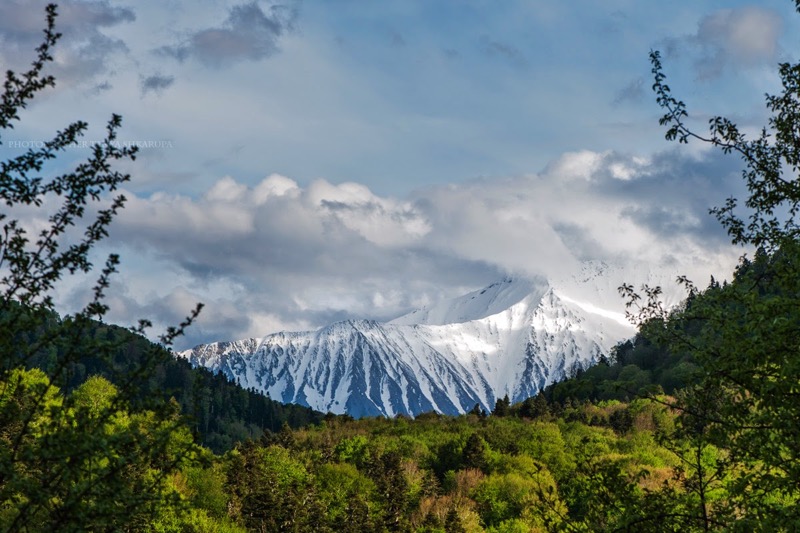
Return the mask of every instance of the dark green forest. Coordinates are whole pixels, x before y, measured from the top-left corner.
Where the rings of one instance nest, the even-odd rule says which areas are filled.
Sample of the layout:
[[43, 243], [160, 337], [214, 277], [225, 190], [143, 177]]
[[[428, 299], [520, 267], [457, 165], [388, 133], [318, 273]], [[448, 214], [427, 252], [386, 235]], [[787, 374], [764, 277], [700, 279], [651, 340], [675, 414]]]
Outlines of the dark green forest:
[[[199, 443], [217, 453], [222, 453], [232, 448], [235, 443], [250, 439], [257, 439], [266, 431], [277, 432], [285, 425], [296, 428], [321, 422], [324, 415], [306, 407], [276, 402], [261, 394], [238, 386], [220, 374], [215, 374], [203, 368], [192, 368], [189, 363], [128, 329], [96, 322], [90, 325], [83, 334], [85, 341], [94, 345], [105, 344], [106, 357], [80, 357], [60, 369], [60, 374], [54, 374], [62, 357], [57, 348], [60, 339], [56, 339], [48, 348], [30, 358], [27, 367], [42, 369], [47, 375], [56, 376], [54, 382], [62, 385], [64, 392], [70, 393], [92, 376], [102, 377], [114, 384], [125, 383], [127, 378], [138, 369], [147, 368], [147, 374], [135, 382], [126, 398], [132, 406], [147, 407], [149, 403], [175, 401], [188, 426], [197, 437]], [[60, 319], [53, 314], [50, 324], [60, 324]], [[30, 334], [27, 343], [35, 342], [36, 335]]]
[[[279, 404], [173, 357], [168, 348], [198, 316], [200, 305], [153, 343], [145, 338], [151, 326], [145, 319], [129, 330], [105, 323], [105, 292], [119, 265], [112, 253], [97, 274], [89, 256], [126, 200], [117, 190], [132, 177], [114, 170], [116, 162], [135, 159], [137, 150], [113, 143], [122, 120], [114, 115], [89, 159], [64, 174], [42, 179], [41, 168], [87, 131], [83, 121], [66, 126], [46, 144], [0, 164], [0, 199], [9, 210], [0, 215], [0, 530], [6, 531], [321, 532], [332, 531], [501, 532], [558, 531], [800, 531], [800, 236], [796, 218], [800, 205], [800, 64], [779, 64], [783, 92], [765, 97], [770, 118], [760, 135], [750, 139], [725, 117], [711, 118], [707, 134], [687, 127], [688, 107], [671, 93], [659, 52], [651, 51], [653, 87], [668, 141], [708, 143], [742, 161], [748, 194], [709, 210], [744, 252], [729, 282], [698, 285], [678, 276], [688, 298], [678, 308], [665, 308], [659, 287], [619, 287], [638, 332], [597, 365], [516, 405], [502, 398], [490, 414], [479, 409], [457, 418], [430, 413], [415, 417], [352, 419]], [[8, 130], [34, 96], [56, 84], [44, 71], [58, 42], [56, 6], [46, 11], [44, 39], [28, 72], [7, 72], [0, 104], [0, 131]], [[66, 275], [95, 273], [93, 299], [81, 312], [62, 317], [54, 312], [53, 291]], [[12, 215], [16, 207], [51, 208], [48, 227], [33, 235]]]

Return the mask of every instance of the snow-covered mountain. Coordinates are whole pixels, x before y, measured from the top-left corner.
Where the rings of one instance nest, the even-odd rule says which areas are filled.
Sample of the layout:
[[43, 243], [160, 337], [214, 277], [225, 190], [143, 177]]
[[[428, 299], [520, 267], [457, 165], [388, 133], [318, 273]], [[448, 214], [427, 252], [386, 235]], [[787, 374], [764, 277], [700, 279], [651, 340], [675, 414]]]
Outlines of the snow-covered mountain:
[[[262, 338], [207, 344], [179, 353], [193, 364], [221, 373], [248, 388], [252, 387], [282, 402], [304, 404], [322, 412], [347, 413], [355, 417], [404, 414], [414, 415], [431, 410], [449, 414], [464, 413], [478, 404], [491, 411], [497, 399], [507, 395], [515, 402], [536, 394], [540, 389], [594, 363], [618, 342], [635, 333], [624, 317], [624, 306], [616, 288], [631, 277], [631, 271], [598, 262], [587, 262], [579, 273], [554, 282], [543, 279], [504, 279], [481, 290], [413, 312], [386, 323], [364, 320], [352, 320], [335, 323], [316, 331], [275, 333]], [[664, 283], [650, 274], [635, 276], [643, 282]]]

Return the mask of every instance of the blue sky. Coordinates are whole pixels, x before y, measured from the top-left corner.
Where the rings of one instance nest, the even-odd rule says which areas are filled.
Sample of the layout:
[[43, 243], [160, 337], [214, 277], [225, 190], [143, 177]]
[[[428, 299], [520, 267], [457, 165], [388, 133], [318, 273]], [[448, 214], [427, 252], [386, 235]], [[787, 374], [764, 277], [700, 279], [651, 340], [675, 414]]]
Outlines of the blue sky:
[[[15, 129], [1, 134], [0, 156], [15, 154], [14, 143], [44, 140], [71, 121], [82, 119], [93, 125], [86, 140], [98, 139], [111, 112], [125, 117], [121, 140], [157, 143], [123, 168], [132, 174], [128, 205], [105, 248], [122, 252], [123, 272], [114, 286], [111, 319], [126, 324], [148, 315], [160, 324], [175, 322], [195, 300], [209, 304], [187, 343], [263, 334], [276, 330], [313, 327], [351, 316], [387, 319], [411, 308], [482, 285], [507, 273], [550, 275], [586, 258], [665, 265], [678, 271], [720, 274], [737, 254], [705, 210], [740, 191], [737, 162], [697, 144], [682, 148], [664, 141], [651, 84], [648, 50], [661, 49], [672, 90], [688, 104], [693, 125], [702, 130], [710, 116], [723, 113], [753, 132], [765, 121], [763, 93], [777, 91], [776, 62], [796, 59], [799, 18], [789, 1], [660, 2], [648, 0], [586, 1], [313, 1], [295, 2], [184, 0], [124, 2], [70, 0], [61, 4], [58, 25], [64, 34], [51, 69], [59, 83], [30, 106]], [[7, 0], [0, 5], [0, 68], [22, 69], [29, 63], [43, 27], [43, 2]], [[87, 280], [70, 280], [60, 297], [66, 310], [85, 299]], [[87, 155], [75, 147], [61, 158], [62, 165]]]

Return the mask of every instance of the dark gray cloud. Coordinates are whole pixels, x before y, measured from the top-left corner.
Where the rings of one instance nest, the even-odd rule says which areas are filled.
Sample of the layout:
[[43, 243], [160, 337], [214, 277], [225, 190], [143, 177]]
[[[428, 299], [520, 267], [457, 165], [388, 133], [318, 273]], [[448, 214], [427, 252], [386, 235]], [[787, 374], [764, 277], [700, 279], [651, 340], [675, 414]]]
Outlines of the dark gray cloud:
[[[321, 181], [302, 189], [286, 178], [272, 176], [253, 189], [225, 177], [200, 199], [160, 196], [144, 200], [133, 195], [112, 231], [112, 239], [134, 249], [134, 257], [155, 256], [154, 263], [167, 262], [185, 274], [181, 276], [206, 289], [195, 289], [198, 299], [217, 301], [215, 305], [232, 304], [227, 313], [238, 321], [237, 335], [265, 334], [269, 328], [315, 327], [346, 318], [391, 319], [406, 311], [452, 295], [453, 287], [470, 289], [501, 276], [501, 270], [487, 262], [454, 257], [448, 251], [431, 248], [421, 242], [427, 230], [425, 217], [414, 204], [374, 196], [364, 187], [353, 184], [333, 185]], [[214, 340], [216, 324], [199, 325], [198, 335]], [[223, 282], [233, 285], [234, 289], [212, 289]]]
[[226, 20], [221, 26], [200, 30], [191, 34], [186, 41], [176, 45], [160, 47], [157, 52], [173, 57], [182, 62], [192, 57], [207, 66], [217, 68], [245, 60], [256, 61], [271, 56], [279, 50], [278, 43], [281, 36], [293, 29], [298, 15], [298, 5], [272, 5], [266, 11], [254, 0], [250, 3], [237, 5], [230, 9]]
[[162, 93], [166, 89], [173, 85], [175, 80], [174, 76], [158, 74], [153, 74], [149, 76], [142, 77], [140, 82], [142, 94], [143, 96], [150, 92], [158, 94]]
[[482, 36], [480, 44], [481, 48], [484, 53], [492, 57], [498, 57], [507, 61], [517, 67], [522, 67], [527, 66], [528, 62], [524, 54], [515, 46], [495, 40], [487, 36]]
[[[131, 8], [111, 6], [108, 0], [83, 1], [77, 0], [66, 0], [58, 3], [57, 30], [62, 33], [65, 40], [77, 38], [81, 34], [90, 38], [100, 27], [109, 27], [135, 20], [135, 14]], [[0, 5], [0, 35], [8, 46], [26, 46], [40, 42], [45, 22], [45, 7], [50, 2], [37, 0], [4, 0]]]
[[[74, 84], [91, 83], [96, 76], [108, 73], [111, 69], [110, 58], [115, 54], [128, 51], [124, 41], [102, 33], [106, 29], [135, 20], [135, 13], [131, 8], [112, 6], [108, 0], [83, 1], [67, 0], [59, 3], [56, 29], [63, 35], [57, 46], [58, 52], [50, 68], [60, 84]], [[28, 1], [6, 0], [0, 3], [0, 66], [17, 70], [27, 68], [34, 56], [34, 49], [41, 43], [42, 31], [45, 25], [45, 1], [36, 0]]]
[[630, 82], [624, 87], [618, 91], [613, 100], [611, 105], [620, 105], [627, 102], [638, 103], [644, 99], [645, 93], [645, 85], [644, 78], [638, 77]]
[[[139, 319], [147, 319], [155, 325], [146, 333], [153, 339], [166, 332], [166, 327], [179, 325], [201, 300], [207, 306], [192, 326], [187, 329], [184, 336], [177, 339], [176, 347], [184, 349], [203, 343], [225, 340], [231, 340], [246, 337], [251, 329], [253, 319], [230, 302], [223, 299], [210, 299], [183, 288], [176, 288], [163, 295], [152, 295], [147, 301], [143, 302], [133, 296], [130, 289], [126, 287], [121, 277], [112, 278], [105, 302], [110, 308], [104, 319], [108, 322], [127, 327], [136, 326]], [[67, 308], [78, 309], [91, 300], [91, 284], [87, 283], [74, 288], [63, 300]]]
[[389, 30], [389, 40], [391, 45], [395, 47], [403, 47], [407, 45], [407, 41], [402, 34], [394, 30]]
[[[454, 295], [453, 286], [458, 294], [501, 278], [503, 273], [490, 265], [480, 262], [469, 265], [449, 257], [434, 257], [426, 250], [413, 258], [394, 257], [399, 266], [410, 266], [411, 271], [405, 272], [398, 268], [380, 275], [366, 265], [354, 272], [342, 271], [334, 275], [325, 274], [322, 268], [314, 274], [288, 274], [289, 267], [276, 269], [274, 265], [263, 265], [263, 277], [246, 279], [234, 276], [228, 271], [218, 269], [213, 279], [207, 279], [205, 284], [191, 283], [188, 288], [178, 287], [163, 295], [142, 301], [120, 282], [109, 289], [110, 321], [123, 324], [135, 317], [147, 317], [155, 323], [154, 333], [158, 333], [168, 326], [179, 323], [198, 301], [207, 305], [198, 320], [177, 343], [178, 350], [204, 343], [265, 335], [280, 330], [294, 331], [312, 329], [347, 319], [364, 319], [389, 320], [409, 311]], [[122, 249], [123, 275], [130, 270], [124, 259], [132, 253]], [[248, 261], [253, 259], [242, 249], [239, 260]], [[225, 278], [224, 290], [214, 289]], [[387, 282], [384, 276], [395, 276], [396, 282]]]
[[93, 95], [97, 95], [104, 92], [108, 91], [112, 89], [111, 83], [107, 80], [101, 82], [96, 84], [89, 90], [89, 94]]
[[[484, 262], [470, 262], [428, 250], [393, 252], [376, 250], [355, 252], [359, 261], [342, 261], [349, 250], [323, 250], [303, 259], [298, 253], [285, 258], [286, 248], [270, 235], [255, 240], [261, 251], [254, 252], [242, 241], [215, 256], [210, 251], [177, 261], [180, 267], [195, 266], [183, 284], [165, 295], [144, 300], [118, 285], [110, 290], [111, 321], [130, 321], [131, 317], [146, 317], [152, 319], [158, 331], [169, 325], [178, 323], [197, 302], [205, 302], [206, 308], [187, 338], [179, 340], [179, 348], [187, 348], [200, 343], [264, 335], [275, 331], [313, 329], [338, 321], [349, 319], [389, 320], [414, 309], [489, 283], [503, 276], [503, 271]], [[132, 248], [122, 248], [123, 276], [131, 271], [125, 257], [152, 253], [153, 245], [142, 240]], [[236, 253], [237, 261], [219, 262], [220, 256]], [[191, 245], [176, 243], [183, 254]], [[132, 238], [127, 231], [114, 237]], [[377, 255], [388, 255], [385, 259], [376, 260]], [[369, 248], [368, 244], [361, 242], [361, 248]], [[187, 241], [197, 243], [193, 235]]]
[[727, 197], [742, 197], [747, 193], [741, 177], [741, 163], [735, 156], [712, 152], [701, 158], [684, 156], [678, 149], [655, 154], [635, 179], [627, 180], [614, 179], [607, 170], [620, 163], [621, 155], [609, 154], [604, 170], [597, 172], [603, 179], [593, 187], [595, 194], [630, 202], [619, 212], [621, 216], [629, 219], [654, 234], [659, 239], [679, 239], [689, 235], [710, 249], [717, 249], [729, 245], [729, 239], [725, 231], [709, 212], [710, 207], [722, 205]]
[[453, 48], [446, 48], [442, 50], [442, 52], [447, 59], [450, 60], [454, 60], [458, 59], [461, 55], [459, 51]]
[[[655, 233], [662, 235], [673, 235], [694, 230], [698, 225], [697, 220], [693, 219], [691, 211], [682, 209], [671, 209], [659, 206], [647, 206], [645, 207], [633, 206], [622, 208], [621, 215], [628, 218], [640, 225], [648, 228]], [[704, 217], [707, 213], [702, 214]]]
[[582, 261], [592, 260], [602, 256], [604, 252], [600, 244], [589, 236], [583, 227], [568, 221], [554, 223], [553, 228], [567, 248], [574, 251], [576, 258]]

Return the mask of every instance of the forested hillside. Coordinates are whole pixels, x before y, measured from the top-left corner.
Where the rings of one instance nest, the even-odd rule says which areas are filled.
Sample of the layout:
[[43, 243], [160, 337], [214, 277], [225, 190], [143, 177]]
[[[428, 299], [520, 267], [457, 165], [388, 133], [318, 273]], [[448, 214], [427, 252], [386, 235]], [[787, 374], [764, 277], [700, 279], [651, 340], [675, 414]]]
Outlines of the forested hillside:
[[[688, 129], [686, 105], [671, 95], [658, 51], [651, 53], [654, 87], [669, 140], [705, 142], [742, 158], [748, 196], [711, 210], [735, 242], [748, 247], [731, 281], [701, 289], [682, 277], [688, 300], [676, 309], [664, 308], [659, 287], [619, 288], [640, 331], [634, 340], [618, 347], [613, 358], [514, 406], [503, 398], [488, 415], [479, 408], [459, 418], [427, 413], [414, 419], [337, 417], [277, 404], [171, 358], [166, 348], [198, 317], [200, 305], [154, 344], [145, 340], [146, 320], [132, 331], [102, 324], [108, 309], [104, 295], [120, 259], [110, 254], [96, 279], [90, 302], [79, 312], [62, 318], [54, 313], [54, 290], [65, 276], [92, 271], [91, 253], [126, 200], [115, 191], [131, 177], [114, 169], [117, 162], [135, 158], [136, 150], [114, 144], [121, 117], [113, 116], [88, 161], [49, 179], [39, 177], [42, 167], [87, 131], [85, 122], [72, 123], [43, 145], [0, 165], [0, 199], [9, 209], [0, 218], [0, 529], [4, 531], [298, 531], [526, 532], [531, 531], [800, 531], [800, 228], [795, 221], [800, 205], [800, 64], [780, 64], [781, 94], [766, 97], [771, 118], [760, 135], [751, 140], [726, 118], [712, 118], [706, 137]], [[11, 127], [33, 96], [56, 82], [42, 73], [60, 36], [55, 30], [56, 6], [49, 6], [44, 38], [31, 69], [20, 75], [8, 71], [0, 108], [0, 131]], [[38, 234], [12, 215], [20, 208], [49, 210]]]
[[[126, 399], [131, 405], [145, 407], [154, 402], [176, 401], [189, 428], [197, 435], [199, 443], [215, 452], [222, 453], [232, 448], [235, 443], [248, 439], [257, 439], [266, 431], [278, 432], [284, 424], [296, 428], [320, 422], [325, 415], [302, 406], [278, 403], [255, 391], [244, 389], [221, 375], [199, 368], [194, 368], [185, 360], [175, 357], [167, 350], [131, 331], [117, 326], [92, 323], [82, 334], [85, 342], [95, 346], [104, 345], [105, 356], [80, 356], [59, 369], [60, 357], [56, 346], [63, 341], [57, 337], [51, 341], [49, 349], [33, 355], [28, 362], [28, 367], [42, 369], [49, 375], [59, 372], [54, 382], [62, 385], [66, 393], [82, 385], [90, 376], [102, 376], [114, 384], [121, 384], [130, 379], [131, 373], [146, 368], [147, 372], [130, 388]], [[59, 337], [70, 335], [59, 318], [54, 314], [49, 322], [59, 331]], [[38, 336], [46, 333], [26, 335], [27, 342], [35, 343]]]
[[[782, 249], [772, 254], [761, 253], [740, 266], [732, 282], [694, 292], [684, 306], [663, 317], [651, 317], [634, 340], [617, 347], [614, 358], [516, 405], [501, 399], [491, 414], [480, 411], [456, 418], [429, 413], [414, 419], [327, 417], [292, 406], [281, 406], [205, 372], [194, 371], [159, 348], [161, 358], [139, 389], [108, 422], [101, 438], [124, 441], [123, 420], [135, 421], [146, 435], [162, 435], [170, 450], [193, 449], [188, 455], [174, 455], [158, 490], [159, 499], [141, 519], [160, 530], [363, 531], [699, 531], [749, 523], [751, 528], [770, 523], [778, 530], [790, 530], [796, 505], [793, 493], [770, 489], [763, 477], [769, 459], [743, 455], [754, 430], [771, 439], [782, 438], [783, 427], [728, 430], [737, 421], [718, 419], [728, 412], [722, 389], [710, 389], [706, 356], [696, 350], [706, 333], [704, 322], [709, 306], [736, 305], [741, 292], [755, 294], [758, 302], [794, 296], [774, 284], [781, 272], [796, 272], [796, 258]], [[98, 375], [116, 379], [139, 367], [154, 345], [124, 329], [94, 324], [92, 336], [117, 348], [111, 361], [85, 357], [64, 370], [66, 399], [53, 387], [45, 395], [47, 404], [65, 402], [70, 409], [33, 420], [45, 433], [34, 433], [26, 445], [41, 469], [56, 460], [44, 453], [47, 442], [75, 447], [75, 439], [100, 439], [92, 430], [96, 407], [114, 396], [116, 388]], [[48, 379], [39, 371], [13, 371], [4, 387], [18, 414], [26, 412], [27, 397], [44, 387]], [[130, 476], [104, 487], [132, 503], [146, 482]], [[168, 434], [145, 407], [174, 396]], [[132, 456], [137, 469], [155, 473], [165, 466], [150, 454]], [[795, 464], [790, 460], [767, 469], [769, 482], [777, 485]], [[89, 427], [65, 435], [62, 417], [84, 421]], [[191, 446], [191, 432], [196, 430], [200, 444], [209, 445], [218, 455]], [[34, 361], [46, 370], [59, 358], [52, 354]], [[717, 403], [691, 404], [698, 393], [705, 402], [713, 391]], [[181, 409], [190, 418], [174, 418]]]
[[[797, 375], [784, 373], [797, 363], [793, 350], [782, 356], [782, 366], [772, 366], [767, 357], [735, 360], [758, 401], [731, 392], [742, 382], [724, 383], [733, 373], [723, 368], [726, 359], [715, 352], [717, 324], [708, 322], [710, 309], [719, 309], [719, 317], [754, 315], [763, 306], [777, 306], [782, 314], [796, 304], [797, 290], [775, 285], [783, 273], [796, 274], [799, 256], [783, 248], [772, 254], [761, 253], [741, 264], [732, 282], [693, 292], [684, 306], [661, 317], [650, 317], [635, 341], [617, 347], [617, 361], [606, 362], [514, 406], [501, 399], [490, 415], [479, 410], [460, 418], [429, 414], [415, 418], [345, 420], [333, 417], [316, 426], [280, 432], [243, 445], [217, 459], [229, 511], [228, 517], [248, 530], [461, 532], [468, 531], [666, 531], [753, 530], [792, 531], [798, 522], [794, 470], [798, 465], [792, 434], [797, 428], [786, 396], [797, 384]], [[739, 350], [748, 350], [748, 342], [763, 343], [760, 331], [752, 330], [751, 336], [734, 336]], [[782, 342], [795, 343], [795, 323], [787, 324], [777, 315], [770, 322], [790, 333]], [[715, 339], [710, 354], [701, 350], [709, 334]], [[769, 372], [782, 372], [783, 382], [767, 377]]]

